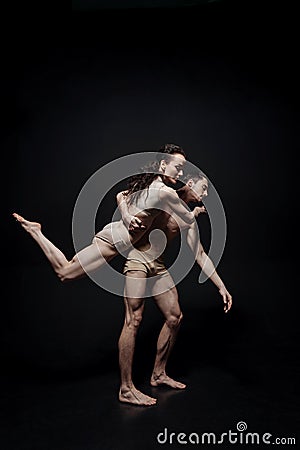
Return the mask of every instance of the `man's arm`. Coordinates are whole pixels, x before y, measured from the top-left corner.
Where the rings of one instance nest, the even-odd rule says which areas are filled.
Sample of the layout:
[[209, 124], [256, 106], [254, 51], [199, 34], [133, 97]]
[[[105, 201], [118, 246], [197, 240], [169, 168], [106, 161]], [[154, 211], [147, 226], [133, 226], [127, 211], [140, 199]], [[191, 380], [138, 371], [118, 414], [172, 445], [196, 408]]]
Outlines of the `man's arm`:
[[227, 290], [224, 283], [220, 277], [217, 273], [215, 268], [210, 258], [206, 254], [200, 241], [198, 235], [195, 228], [198, 224], [194, 224], [189, 227], [187, 234], [187, 242], [194, 254], [197, 262], [207, 276], [208, 276], [218, 289], [221, 296], [222, 296], [224, 304], [224, 310], [226, 313], [231, 309], [232, 303], [232, 297]]

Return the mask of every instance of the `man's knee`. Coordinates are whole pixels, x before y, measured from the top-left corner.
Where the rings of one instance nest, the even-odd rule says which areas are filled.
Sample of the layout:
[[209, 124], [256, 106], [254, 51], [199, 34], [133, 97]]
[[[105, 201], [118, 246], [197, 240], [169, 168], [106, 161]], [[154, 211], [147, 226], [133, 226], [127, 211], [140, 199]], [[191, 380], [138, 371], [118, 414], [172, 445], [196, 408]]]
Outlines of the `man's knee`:
[[138, 328], [142, 320], [142, 313], [138, 312], [140, 313], [134, 313], [133, 316], [133, 326], [136, 328]]
[[166, 321], [167, 326], [172, 329], [175, 328], [177, 328], [180, 324], [182, 320], [183, 316], [182, 312], [178, 313], [180, 314], [174, 314], [170, 315], [170, 316]]
[[129, 328], [133, 328], [136, 329], [139, 327], [142, 320], [142, 311], [133, 311], [129, 316], [127, 319], [127, 325]]

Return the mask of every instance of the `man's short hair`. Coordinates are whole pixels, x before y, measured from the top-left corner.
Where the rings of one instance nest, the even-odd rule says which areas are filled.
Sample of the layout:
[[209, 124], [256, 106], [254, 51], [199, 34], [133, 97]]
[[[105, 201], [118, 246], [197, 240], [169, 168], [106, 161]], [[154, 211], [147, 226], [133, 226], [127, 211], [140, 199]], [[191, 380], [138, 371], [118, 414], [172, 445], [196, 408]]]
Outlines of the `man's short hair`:
[[186, 184], [191, 178], [195, 183], [203, 179], [206, 179], [206, 176], [199, 170], [195, 171], [189, 171], [183, 174], [183, 175], [180, 180], [184, 183]]

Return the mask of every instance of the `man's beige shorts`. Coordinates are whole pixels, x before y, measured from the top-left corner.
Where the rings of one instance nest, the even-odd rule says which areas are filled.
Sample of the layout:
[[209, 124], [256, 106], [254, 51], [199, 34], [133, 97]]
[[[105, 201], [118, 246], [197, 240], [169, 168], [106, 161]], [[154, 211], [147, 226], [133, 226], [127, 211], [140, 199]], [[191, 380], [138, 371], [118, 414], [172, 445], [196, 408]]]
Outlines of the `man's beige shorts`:
[[148, 278], [149, 277], [158, 275], [162, 275], [169, 274], [165, 266], [162, 256], [161, 256], [156, 259], [151, 261], [149, 257], [148, 258], [146, 254], [135, 249], [134, 249], [129, 252], [123, 270], [124, 275], [129, 271], [142, 271], [146, 273]]

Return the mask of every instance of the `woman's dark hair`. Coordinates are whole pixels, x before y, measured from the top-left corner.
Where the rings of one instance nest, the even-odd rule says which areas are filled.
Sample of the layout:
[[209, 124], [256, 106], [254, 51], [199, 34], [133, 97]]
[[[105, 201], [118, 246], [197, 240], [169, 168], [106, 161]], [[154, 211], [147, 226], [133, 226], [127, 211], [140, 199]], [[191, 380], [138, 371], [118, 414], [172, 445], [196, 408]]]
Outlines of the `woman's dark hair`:
[[169, 143], [161, 146], [156, 155], [156, 160], [151, 162], [145, 166], [141, 168], [141, 173], [135, 175], [129, 178], [128, 182], [128, 186], [126, 195], [130, 204], [140, 195], [142, 190], [148, 189], [150, 185], [158, 175], [158, 171], [159, 167], [161, 161], [164, 160], [168, 162], [171, 160], [171, 155], [180, 154], [186, 157], [184, 150], [180, 146], [173, 144]]

